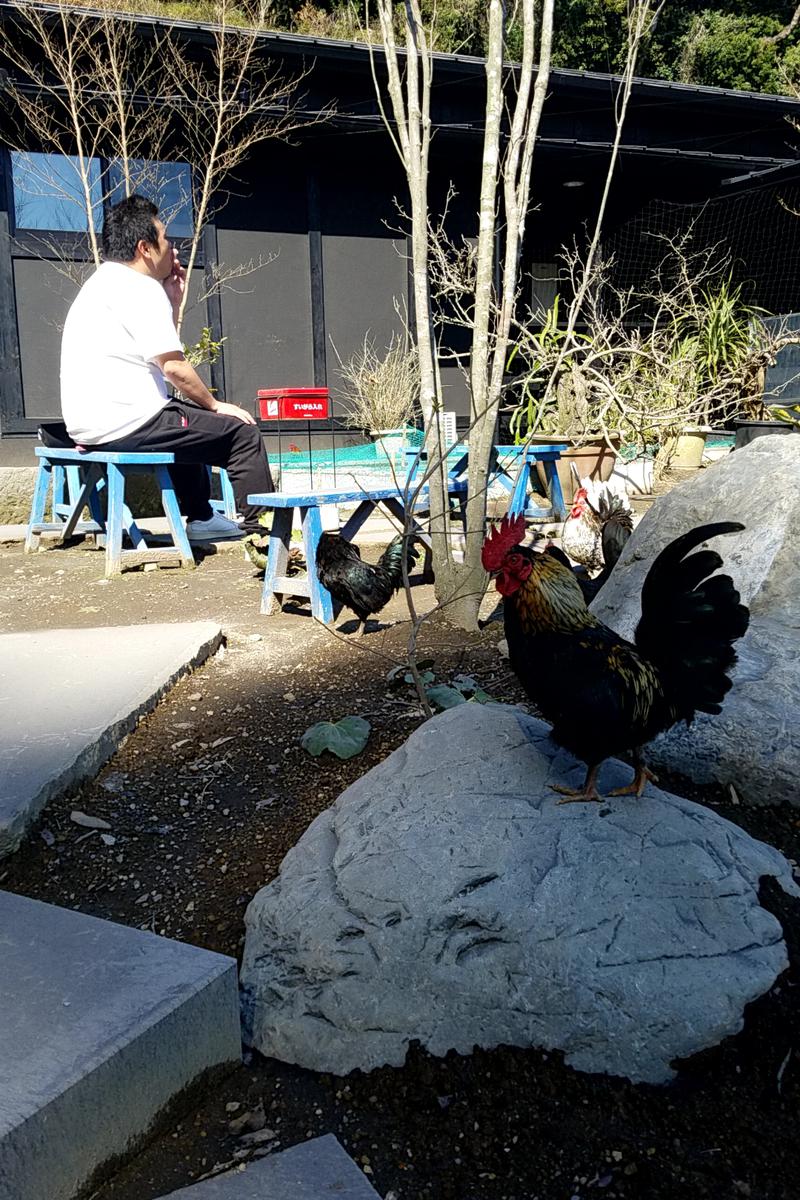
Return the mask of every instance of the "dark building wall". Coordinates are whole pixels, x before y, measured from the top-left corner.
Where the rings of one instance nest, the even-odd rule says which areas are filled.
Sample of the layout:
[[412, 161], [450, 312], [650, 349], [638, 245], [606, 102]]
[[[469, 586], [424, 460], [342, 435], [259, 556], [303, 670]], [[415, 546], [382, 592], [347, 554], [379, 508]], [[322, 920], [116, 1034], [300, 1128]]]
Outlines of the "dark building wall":
[[[265, 38], [265, 54], [285, 55], [287, 64], [312, 68], [303, 83], [309, 110], [336, 100], [334, 119], [297, 134], [292, 143], [263, 145], [236, 181], [208, 239], [224, 269], [260, 259], [264, 264], [227, 284], [217, 302], [198, 304], [189, 311], [185, 333], [190, 342], [207, 323], [224, 339], [224, 361], [214, 378], [230, 400], [248, 406], [261, 386], [329, 384], [335, 401], [340, 389], [336, 351], [345, 360], [370, 336], [382, 347], [403, 327], [395, 306], [411, 305], [406, 249], [395, 199], [407, 208], [405, 180], [378, 114], [367, 56], [360, 47], [312, 47], [287, 38], [273, 44]], [[621, 155], [606, 217], [608, 237], [653, 198], [686, 204], [715, 194], [721, 179], [736, 169], [726, 160], [715, 161], [713, 153], [787, 156], [788, 126], [780, 103], [642, 83], [634, 89], [624, 140], [629, 145], [710, 151], [709, 159], [659, 158], [640, 148]], [[560, 71], [553, 76], [534, 163], [531, 208], [524, 252], [526, 262], [546, 277], [561, 245], [594, 221], [607, 165], [616, 85], [608, 79]], [[3, 235], [10, 203], [3, 177], [9, 159], [3, 154], [0, 122], [0, 434], [34, 431], [38, 418], [57, 416], [58, 338], [72, 290], [53, 265], [10, 245]], [[431, 150], [431, 210], [438, 211], [452, 182], [448, 233], [456, 239], [476, 235], [484, 79], [481, 64], [448, 60], [435, 64], [432, 115], [437, 128]], [[464, 374], [449, 358], [441, 364], [446, 406], [464, 415], [469, 409]], [[444, 330], [445, 348], [463, 355], [469, 344], [465, 331], [454, 324]], [[566, 189], [565, 181], [578, 181], [581, 187]]]

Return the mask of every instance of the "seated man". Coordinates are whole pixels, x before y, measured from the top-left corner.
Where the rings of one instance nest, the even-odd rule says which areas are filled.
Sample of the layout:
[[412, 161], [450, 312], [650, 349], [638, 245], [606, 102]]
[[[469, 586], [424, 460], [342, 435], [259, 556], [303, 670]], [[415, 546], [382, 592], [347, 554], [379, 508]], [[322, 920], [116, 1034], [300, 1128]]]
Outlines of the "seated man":
[[[261, 530], [257, 520], [262, 510], [247, 504], [247, 494], [274, 491], [266, 454], [254, 418], [242, 408], [214, 397], [185, 358], [175, 322], [185, 286], [185, 272], [168, 240], [154, 203], [134, 194], [109, 209], [103, 227], [103, 263], [83, 285], [66, 317], [61, 350], [61, 409], [70, 436], [79, 445], [113, 451], [173, 452], [177, 465], [170, 468], [180, 509], [186, 518], [188, 539], [196, 541], [233, 537]], [[210, 486], [206, 464], [228, 469], [242, 525], [213, 512], [209, 504]], [[187, 400], [169, 400], [167, 381]]]

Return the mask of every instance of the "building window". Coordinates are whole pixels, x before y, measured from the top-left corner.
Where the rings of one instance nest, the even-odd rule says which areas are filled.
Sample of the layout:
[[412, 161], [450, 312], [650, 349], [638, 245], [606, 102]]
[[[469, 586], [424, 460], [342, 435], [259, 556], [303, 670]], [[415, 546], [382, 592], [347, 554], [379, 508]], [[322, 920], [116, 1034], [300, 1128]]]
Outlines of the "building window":
[[128, 192], [136, 192], [146, 196], [158, 206], [160, 218], [164, 223], [171, 238], [189, 238], [194, 235], [191, 187], [191, 172], [188, 164], [131, 159], [128, 164], [129, 176], [127, 183], [121, 162], [117, 159], [108, 163], [108, 202], [113, 205], [125, 197]]
[[93, 211], [95, 227], [99, 226], [102, 215], [101, 165], [99, 158], [85, 161], [85, 180], [82, 176], [80, 158], [52, 153], [12, 151], [11, 156], [15, 224], [18, 229], [55, 231], [88, 232], [87, 202], [86, 191], [88, 187], [89, 202]]
[[88, 233], [86, 188], [88, 188], [94, 228], [99, 229], [102, 223], [104, 193], [107, 204], [115, 204], [131, 191], [143, 194], [155, 202], [171, 238], [191, 238], [194, 232], [190, 166], [184, 163], [155, 162], [141, 159], [130, 159], [127, 179], [120, 160], [105, 162], [99, 158], [86, 160], [85, 181], [81, 174], [81, 163], [78, 157], [50, 153], [11, 151], [15, 227], [20, 230], [39, 230]]

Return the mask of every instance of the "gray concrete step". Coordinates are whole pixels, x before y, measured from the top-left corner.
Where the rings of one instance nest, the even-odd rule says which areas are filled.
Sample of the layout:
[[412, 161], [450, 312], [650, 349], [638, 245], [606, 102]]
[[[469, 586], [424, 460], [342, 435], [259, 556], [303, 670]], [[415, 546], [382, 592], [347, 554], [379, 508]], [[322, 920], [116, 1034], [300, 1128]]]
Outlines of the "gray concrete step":
[[71, 1200], [111, 1158], [130, 1156], [161, 1110], [188, 1086], [210, 1073], [226, 1071], [240, 1060], [240, 1039], [236, 963], [228, 957], [5, 892], [0, 892], [0, 1200]]
[[297, 1145], [250, 1164], [243, 1170], [233, 1171], [171, 1193], [161, 1200], [380, 1200], [379, 1195], [333, 1135], [329, 1134]]
[[118, 747], [123, 737], [135, 727], [138, 717], [149, 711], [182, 674], [201, 663], [220, 646], [223, 631], [212, 621], [87, 629], [46, 630], [0, 635], [0, 858], [16, 849], [26, 830], [52, 798], [86, 777], [91, 777]]

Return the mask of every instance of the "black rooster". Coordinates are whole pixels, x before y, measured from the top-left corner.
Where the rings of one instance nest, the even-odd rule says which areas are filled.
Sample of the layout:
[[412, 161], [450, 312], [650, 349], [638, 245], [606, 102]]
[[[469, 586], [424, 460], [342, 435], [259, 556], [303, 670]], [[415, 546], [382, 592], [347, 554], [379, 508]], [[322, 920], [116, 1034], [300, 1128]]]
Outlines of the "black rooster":
[[599, 621], [588, 609], [574, 574], [552, 553], [537, 553], [518, 544], [525, 532], [524, 519], [506, 520], [485, 541], [482, 554], [484, 568], [497, 575], [497, 589], [504, 597], [504, 621], [511, 665], [526, 691], [544, 717], [553, 724], [553, 738], [588, 764], [582, 790], [559, 789], [571, 800], [600, 800], [596, 784], [600, 764], [607, 758], [631, 751], [636, 771], [634, 782], [612, 794], [641, 794], [650, 775], [641, 760], [641, 747], [682, 719], [690, 723], [696, 712], [718, 713], [732, 681], [727, 677], [737, 658], [732, 644], [745, 633], [750, 617], [728, 575], [714, 575], [723, 559], [712, 549], [689, 553], [707, 539], [744, 529], [739, 523], [723, 522], [701, 526], [674, 540], [655, 558], [642, 588], [642, 614], [632, 644]]
[[[362, 561], [358, 547], [333, 533], [325, 532], [321, 535], [316, 555], [317, 570], [320, 581], [338, 602], [354, 611], [359, 621], [358, 636], [364, 633], [369, 616], [379, 612], [402, 585], [403, 535], [396, 536], [374, 565]], [[416, 560], [416, 553], [410, 544], [407, 554], [409, 568]]]

